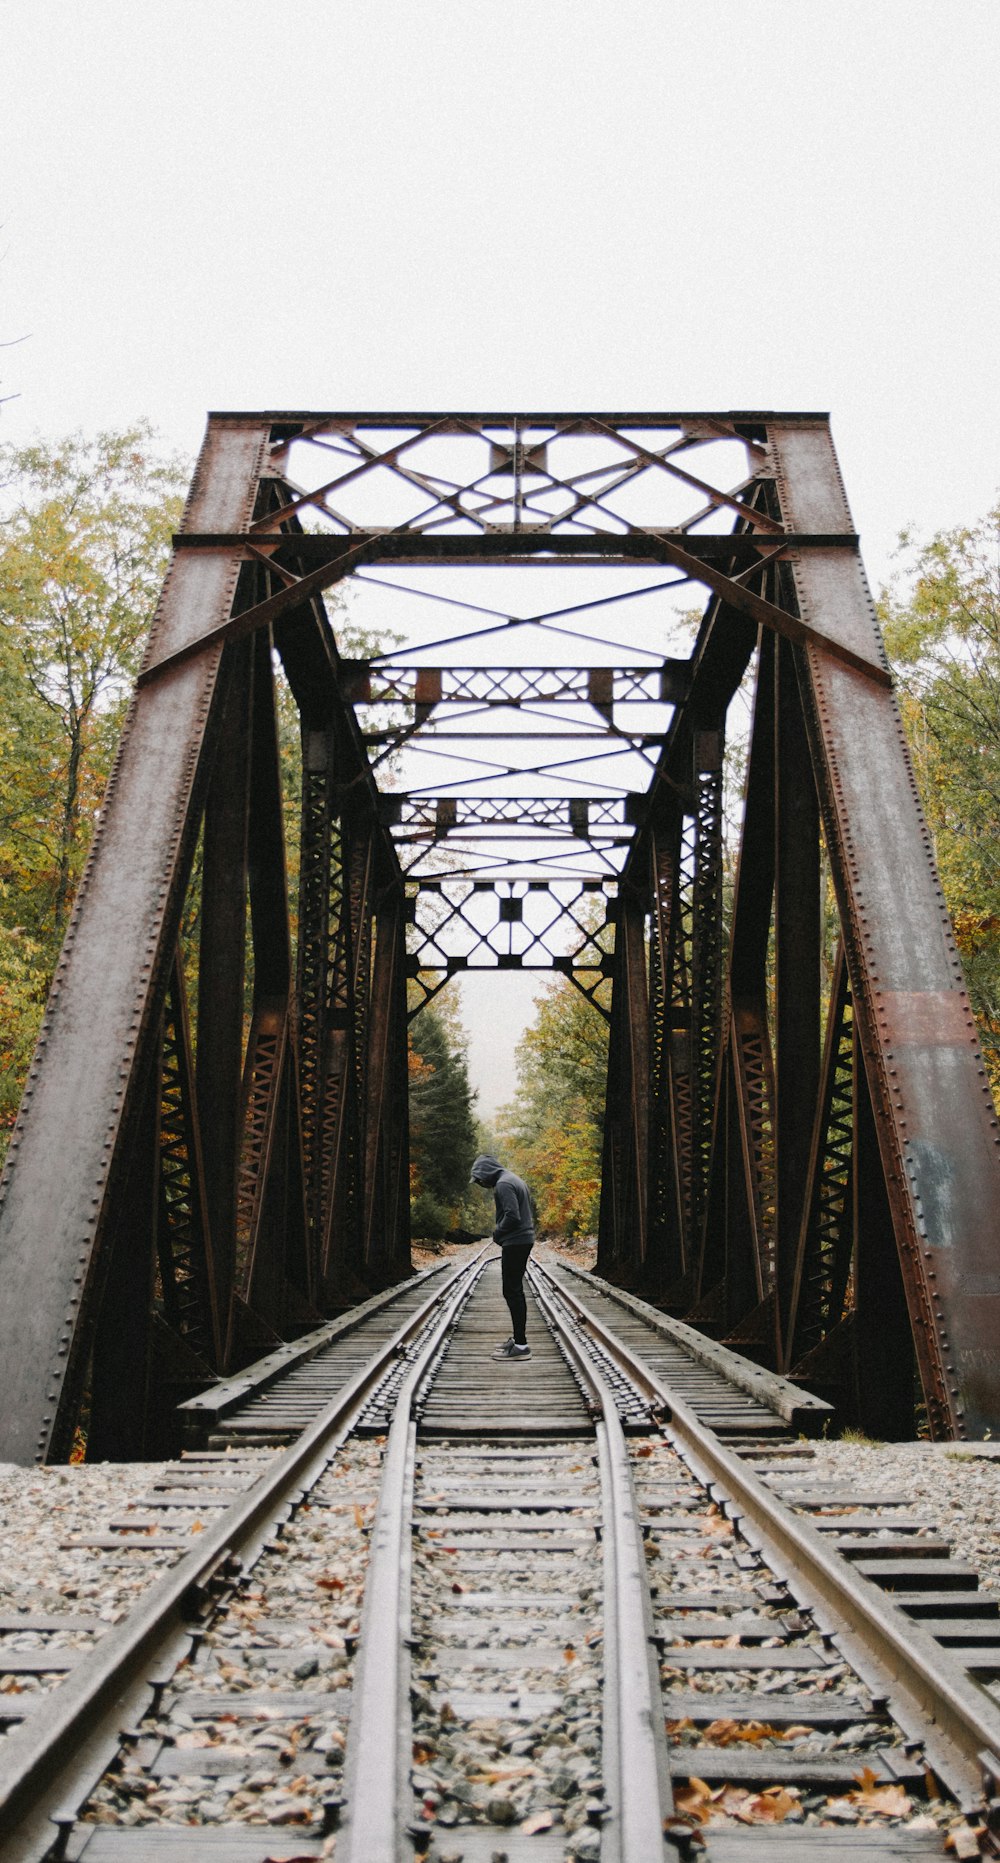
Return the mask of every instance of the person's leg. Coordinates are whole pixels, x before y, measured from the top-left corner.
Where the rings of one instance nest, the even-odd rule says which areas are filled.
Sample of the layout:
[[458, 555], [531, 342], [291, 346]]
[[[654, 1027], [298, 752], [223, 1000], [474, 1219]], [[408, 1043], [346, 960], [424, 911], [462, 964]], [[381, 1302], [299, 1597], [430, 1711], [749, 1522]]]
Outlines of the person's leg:
[[523, 1290], [523, 1279], [531, 1249], [530, 1244], [512, 1244], [502, 1249], [502, 1293], [510, 1311], [514, 1343], [523, 1347], [526, 1343], [526, 1300]]

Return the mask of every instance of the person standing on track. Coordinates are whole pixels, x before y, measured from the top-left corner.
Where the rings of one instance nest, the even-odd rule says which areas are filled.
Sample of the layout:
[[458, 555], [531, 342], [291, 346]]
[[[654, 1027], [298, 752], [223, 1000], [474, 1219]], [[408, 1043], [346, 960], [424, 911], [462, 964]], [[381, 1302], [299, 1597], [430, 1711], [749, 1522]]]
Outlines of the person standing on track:
[[499, 1161], [488, 1155], [480, 1155], [473, 1162], [470, 1181], [494, 1190], [496, 1217], [493, 1239], [501, 1248], [502, 1272], [502, 1291], [511, 1315], [512, 1335], [492, 1355], [495, 1359], [530, 1360], [531, 1352], [526, 1339], [526, 1300], [523, 1290], [523, 1280], [534, 1239], [534, 1224], [529, 1191], [523, 1180], [502, 1166]]

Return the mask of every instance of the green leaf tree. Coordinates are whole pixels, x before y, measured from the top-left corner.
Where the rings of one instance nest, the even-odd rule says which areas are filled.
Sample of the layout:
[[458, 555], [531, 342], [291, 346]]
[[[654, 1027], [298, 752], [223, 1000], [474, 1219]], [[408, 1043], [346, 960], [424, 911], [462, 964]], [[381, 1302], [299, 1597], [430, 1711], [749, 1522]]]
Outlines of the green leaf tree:
[[[562, 978], [551, 984], [537, 1000], [538, 1013], [517, 1047], [518, 1098], [500, 1112], [501, 1140], [511, 1165], [528, 1183], [537, 1204], [539, 1226], [544, 1232], [568, 1235], [593, 1233], [597, 1229], [608, 1049], [608, 1024], [569, 980]], [[609, 997], [610, 984], [599, 987]]]
[[411, 1209], [413, 1233], [418, 1237], [440, 1238], [462, 1221], [468, 1199], [470, 1166], [476, 1150], [477, 1133], [465, 1051], [454, 1018], [439, 1008], [427, 1007], [416, 1016], [411, 1026], [410, 1081]]
[[164, 573], [171, 534], [179, 522], [186, 468], [160, 455], [148, 423], [121, 431], [0, 450], [0, 1124], [11, 1124], [79, 874], [88, 850], [126, 705]]
[[919, 789], [933, 840], [995, 1097], [1000, 1099], [1000, 505], [977, 526], [940, 532], [925, 544], [901, 538], [901, 572], [881, 597], [880, 609], [889, 653], [893, 662]]

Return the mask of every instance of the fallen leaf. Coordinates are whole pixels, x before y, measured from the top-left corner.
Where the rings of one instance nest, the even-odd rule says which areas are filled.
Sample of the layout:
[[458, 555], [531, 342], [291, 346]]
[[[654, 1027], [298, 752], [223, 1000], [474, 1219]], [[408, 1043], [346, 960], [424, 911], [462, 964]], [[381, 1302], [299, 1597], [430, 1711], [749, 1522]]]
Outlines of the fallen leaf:
[[713, 1504], [702, 1518], [701, 1523], [701, 1530], [703, 1534], [715, 1537], [727, 1537], [732, 1535], [734, 1530], [732, 1523], [720, 1511], [717, 1505]]
[[780, 1731], [765, 1723], [754, 1721], [735, 1721], [731, 1719], [719, 1719], [707, 1725], [704, 1735], [705, 1743], [714, 1746], [726, 1746], [738, 1743], [756, 1744], [767, 1737], [783, 1737]]
[[686, 1787], [674, 1787], [675, 1809], [684, 1817], [699, 1824], [708, 1822], [712, 1813], [712, 1793], [706, 1782], [691, 1776]]
[[894, 1784], [879, 1784], [877, 1774], [867, 1767], [857, 1774], [860, 1790], [847, 1793], [848, 1800], [860, 1808], [878, 1815], [906, 1817], [911, 1811], [911, 1800], [901, 1786]]
[[523, 1834], [534, 1835], [552, 1828], [554, 1821], [553, 1813], [547, 1809], [533, 1814], [522, 1821], [519, 1828]]
[[564, 1660], [568, 1663], [575, 1661], [577, 1657], [576, 1649], [571, 1645], [567, 1645], [563, 1651]]
[[353, 1513], [355, 1524], [358, 1529], [362, 1529], [365, 1523], [363, 1510], [356, 1502], [353, 1506]]
[[736, 1816], [749, 1823], [776, 1823], [784, 1821], [791, 1811], [798, 1807], [798, 1798], [782, 1787], [772, 1787], [750, 1797], [747, 1805]]
[[336, 1575], [325, 1575], [315, 1580], [317, 1587], [330, 1591], [338, 1591], [344, 1589], [344, 1581]]
[[945, 1849], [951, 1852], [957, 1859], [971, 1859], [980, 1857], [978, 1838], [972, 1827], [966, 1823], [950, 1831], [946, 1840]]
[[753, 1796], [748, 1790], [728, 1784], [714, 1791], [712, 1801], [712, 1811], [721, 1815], [731, 1816], [746, 1822], [755, 1821], [745, 1814]]
[[469, 1771], [466, 1775], [470, 1781], [493, 1785], [521, 1779], [537, 1777], [537, 1768], [530, 1765], [500, 1769], [486, 1769]]

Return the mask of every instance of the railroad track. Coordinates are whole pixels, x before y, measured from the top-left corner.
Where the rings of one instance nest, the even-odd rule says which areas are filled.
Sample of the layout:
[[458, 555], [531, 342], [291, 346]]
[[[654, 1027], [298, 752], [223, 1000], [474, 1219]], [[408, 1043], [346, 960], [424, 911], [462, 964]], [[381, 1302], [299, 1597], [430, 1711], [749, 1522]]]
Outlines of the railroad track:
[[0, 1620], [10, 1693], [0, 1696], [0, 1859], [84, 1858], [87, 1863], [251, 1863], [336, 1854], [339, 1863], [589, 1859], [626, 1863], [697, 1853], [712, 1863], [833, 1863], [991, 1853], [1000, 1767], [1000, 1615], [929, 1521], [895, 1494], [844, 1492], [816, 1482], [802, 1428], [819, 1426], [825, 1407], [685, 1328], [553, 1259], [530, 1269], [533, 1359], [496, 1365], [488, 1355], [504, 1328], [496, 1268], [484, 1254], [423, 1276], [187, 1406], [193, 1446], [99, 1534], [77, 1536], [104, 1558], [168, 1560], [123, 1621], [98, 1638], [92, 1621], [39, 1612]]

